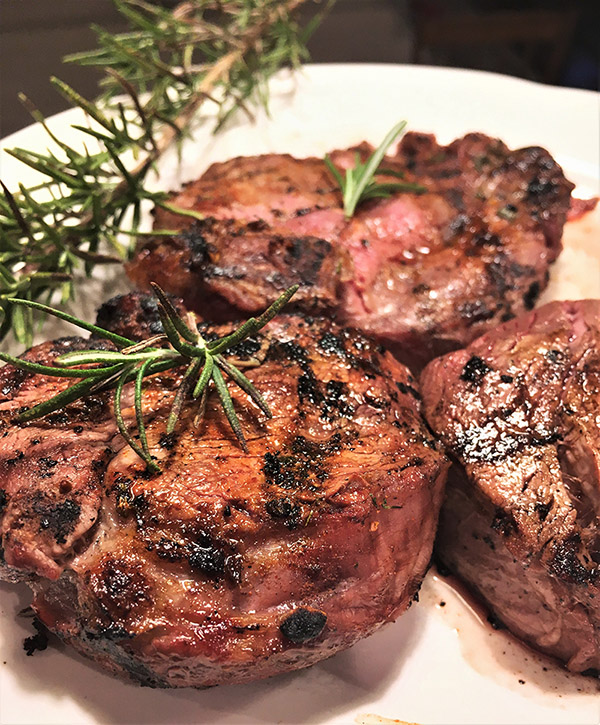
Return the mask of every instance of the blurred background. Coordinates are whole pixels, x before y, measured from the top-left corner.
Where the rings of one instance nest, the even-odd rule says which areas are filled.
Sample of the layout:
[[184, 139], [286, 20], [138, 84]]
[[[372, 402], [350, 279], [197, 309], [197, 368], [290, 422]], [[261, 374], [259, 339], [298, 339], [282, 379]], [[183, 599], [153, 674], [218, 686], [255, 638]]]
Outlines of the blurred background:
[[[494, 71], [546, 83], [598, 90], [600, 74], [600, 0], [378, 0], [338, 0], [330, 14], [312, 38], [310, 48], [313, 62], [378, 62], [440, 65]], [[0, 0], [0, 136], [5, 136], [32, 121], [17, 99], [17, 92], [23, 90], [47, 116], [63, 109], [67, 104], [49, 87], [48, 76], [57, 74], [88, 97], [95, 94], [96, 77], [93, 71], [60, 64], [64, 54], [94, 47], [94, 37], [88, 26], [95, 22], [116, 33], [123, 28], [110, 0]], [[161, 0], [164, 6], [176, 5], [175, 0]]]

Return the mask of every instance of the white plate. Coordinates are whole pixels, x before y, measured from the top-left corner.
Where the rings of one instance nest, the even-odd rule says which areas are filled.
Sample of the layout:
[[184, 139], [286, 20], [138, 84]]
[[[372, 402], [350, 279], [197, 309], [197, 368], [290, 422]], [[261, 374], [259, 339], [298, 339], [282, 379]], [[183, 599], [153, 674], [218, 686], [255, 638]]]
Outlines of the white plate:
[[[428, 574], [419, 603], [397, 621], [347, 651], [308, 670], [249, 685], [224, 687], [205, 691], [154, 691], [119, 682], [68, 650], [53, 648], [27, 659], [22, 649], [22, 639], [30, 634], [27, 621], [15, 616], [28, 602], [26, 589], [0, 584], [0, 721], [2, 725], [42, 723], [370, 723], [402, 720], [423, 724], [599, 724], [600, 704], [596, 682], [569, 675], [481, 623], [447, 584]], [[204, 128], [186, 148], [181, 169], [177, 172], [174, 157], [165, 160], [159, 185], [170, 189], [180, 180], [197, 177], [210, 162], [241, 154], [288, 151], [298, 156], [322, 153], [366, 139], [377, 144], [393, 124], [405, 117], [411, 129], [435, 132], [443, 143], [472, 130], [500, 136], [509, 146], [542, 145], [562, 164], [581, 196], [600, 194], [600, 114], [597, 93], [548, 87], [493, 74], [427, 67], [372, 65], [307, 66], [302, 75], [280, 77], [274, 83], [271, 119], [260, 113], [254, 125], [245, 121], [214, 139]], [[548, 297], [600, 296], [600, 215], [597, 211], [567, 228], [565, 253], [555, 269]], [[95, 304], [127, 285], [115, 271], [105, 281], [89, 283], [74, 308], [91, 317]], [[2, 152], [0, 156], [0, 175], [12, 185], [34, 180], [29, 171]], [[34, 125], [4, 140], [3, 146], [46, 147], [48, 138]], [[52, 128], [73, 137], [69, 126], [77, 115], [70, 110], [51, 119]]]

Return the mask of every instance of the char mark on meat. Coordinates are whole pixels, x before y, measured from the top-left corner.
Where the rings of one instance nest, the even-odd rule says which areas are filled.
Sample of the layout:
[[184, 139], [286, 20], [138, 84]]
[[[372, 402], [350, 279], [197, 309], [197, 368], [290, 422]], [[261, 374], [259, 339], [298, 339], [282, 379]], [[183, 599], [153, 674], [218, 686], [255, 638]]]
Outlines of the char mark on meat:
[[[509, 149], [501, 141], [473, 133], [442, 147], [431, 135], [408, 133], [394, 155], [385, 159], [385, 166], [426, 187], [422, 195], [407, 192], [361, 204], [351, 221], [345, 221], [340, 191], [320, 158], [296, 159], [284, 154], [239, 158], [211, 166], [202, 177], [171, 197], [174, 204], [207, 215], [201, 223], [157, 209], [156, 226], [181, 230], [180, 236], [142, 240], [128, 273], [143, 288], [153, 278], [201, 314], [218, 315], [221, 320], [260, 310], [289, 283], [302, 283], [294, 304], [306, 313], [325, 312], [385, 343], [402, 361], [417, 369], [435, 356], [462, 347], [487, 330], [532, 307], [548, 282], [548, 268], [559, 254], [572, 186], [550, 155], [541, 148]], [[364, 159], [373, 149], [366, 143], [356, 148], [331, 153], [332, 160], [342, 170], [353, 164], [355, 152]]]
[[[34, 592], [33, 606], [41, 622], [73, 647], [118, 675], [152, 687], [206, 686], [251, 680], [307, 666], [346, 648], [407, 609], [430, 560], [447, 467], [445, 456], [430, 441], [410, 372], [375, 343], [326, 320], [289, 315], [276, 318], [262, 332], [231, 351], [238, 359], [252, 361], [245, 371], [275, 414], [270, 420], [233, 384], [229, 391], [247, 437], [249, 454], [242, 453], [212, 390], [201, 425], [195, 425], [197, 405], [185, 404], [175, 432], [166, 436], [166, 418], [182, 376], [180, 370], [149, 377], [144, 384], [143, 409], [149, 444], [163, 472], [154, 476], [117, 434], [107, 395], [99, 395], [92, 415], [82, 402], [67, 406], [59, 420], [16, 424], [13, 413], [41, 396], [48, 397], [69, 384], [63, 379], [19, 375], [8, 366], [0, 370], [4, 398], [0, 406], [0, 536], [5, 558], [0, 573], [5, 578], [27, 580]], [[103, 324], [132, 338], [153, 333], [153, 308], [139, 292], [107, 303], [100, 312]], [[34, 347], [27, 355], [41, 362], [90, 343], [75, 339]], [[232, 325], [200, 325], [206, 340], [229, 333]], [[133, 396], [126, 391], [122, 404], [126, 424], [134, 426]]]
[[196, 222], [178, 236], [153, 238], [141, 251], [130, 272], [140, 286], [147, 288], [151, 280], [184, 300], [186, 305], [211, 321], [234, 319], [246, 314], [259, 312], [290, 286], [299, 282], [301, 286], [291, 303], [311, 314], [331, 312], [335, 309], [339, 286], [346, 264], [345, 255], [328, 241], [307, 235], [290, 236], [276, 233], [263, 223], [253, 222], [245, 224], [232, 220], [210, 219]]
[[508, 323], [473, 342], [466, 350], [449, 354], [430, 363], [422, 375], [424, 409], [428, 422], [457, 461], [450, 476], [436, 547], [438, 557], [484, 599], [495, 616], [520, 637], [538, 649], [563, 661], [569, 669], [582, 673], [600, 666], [600, 301], [554, 302]]

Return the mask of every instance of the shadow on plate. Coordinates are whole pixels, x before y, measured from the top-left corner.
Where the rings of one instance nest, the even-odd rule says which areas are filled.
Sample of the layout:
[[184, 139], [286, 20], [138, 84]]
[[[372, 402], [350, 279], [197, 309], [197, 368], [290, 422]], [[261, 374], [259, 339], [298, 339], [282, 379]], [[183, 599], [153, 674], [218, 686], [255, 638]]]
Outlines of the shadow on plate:
[[[96, 722], [126, 725], [160, 723], [185, 724], [220, 723], [318, 723], [346, 712], [351, 712], [376, 700], [400, 675], [405, 659], [418, 642], [426, 613], [423, 608], [413, 607], [406, 614], [348, 650], [308, 669], [245, 685], [234, 685], [204, 690], [154, 690], [124, 683], [104, 673], [92, 662], [84, 659], [54, 638], [47, 650], [28, 658], [23, 650], [23, 639], [32, 633], [29, 619], [17, 616], [17, 612], [29, 604], [30, 596], [26, 587], [0, 583], [0, 601], [5, 614], [1, 621], [3, 643], [0, 649], [1, 659], [5, 661], [15, 682], [12, 703], [10, 687], [3, 688], [3, 708], [20, 714], [17, 722], [31, 722], [36, 708], [48, 706], [48, 698], [56, 709], [57, 717], [44, 718], [44, 722]], [[34, 696], [39, 693], [44, 697], [37, 706]]]

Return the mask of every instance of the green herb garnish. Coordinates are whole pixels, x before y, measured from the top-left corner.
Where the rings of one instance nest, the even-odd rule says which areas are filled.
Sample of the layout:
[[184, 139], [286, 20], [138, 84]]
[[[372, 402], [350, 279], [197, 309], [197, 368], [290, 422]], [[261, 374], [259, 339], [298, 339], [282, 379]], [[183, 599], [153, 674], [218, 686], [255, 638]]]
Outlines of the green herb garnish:
[[[70, 403], [98, 392], [114, 388], [114, 412], [118, 428], [124, 439], [153, 472], [161, 470], [153, 459], [148, 444], [142, 409], [143, 379], [170, 369], [186, 367], [175, 395], [167, 421], [166, 434], [172, 434], [186, 399], [199, 400], [197, 420], [204, 414], [209, 387], [212, 381], [230, 425], [245, 452], [247, 447], [241, 424], [235, 410], [223, 373], [239, 386], [270, 419], [272, 414], [265, 400], [246, 376], [230, 361], [222, 357], [225, 352], [260, 330], [277, 315], [298, 289], [298, 285], [291, 286], [258, 318], [250, 318], [231, 334], [209, 342], [205, 341], [192, 320], [186, 323], [157, 284], [153, 284], [164, 334], [136, 342], [37, 302], [15, 299], [10, 301], [20, 308], [33, 309], [58, 317], [113, 343], [118, 350], [91, 349], [67, 353], [55, 359], [57, 367], [32, 362], [0, 352], [0, 360], [28, 372], [56, 377], [79, 378], [77, 382], [56, 395], [19, 414], [16, 419], [20, 422], [31, 421], [63, 408]], [[139, 444], [128, 429], [122, 415], [122, 397], [125, 385], [134, 382], [134, 404]], [[82, 364], [95, 366], [82, 368]]]
[[[74, 274], [83, 269], [89, 276], [99, 264], [119, 263], [131, 255], [145, 207], [165, 204], [167, 194], [153, 186], [151, 176], [163, 154], [190, 134], [192, 122], [215, 121], [217, 130], [239, 109], [249, 114], [256, 105], [268, 105], [268, 80], [280, 67], [297, 66], [307, 57], [306, 40], [333, 1], [326, 2], [305, 28], [296, 21], [294, 11], [309, 0], [186, 0], [172, 11], [145, 0], [112, 0], [116, 8], [129, 22], [129, 32], [115, 35], [96, 27], [98, 49], [66, 57], [65, 61], [101, 70], [101, 98], [90, 101], [59, 79], [51, 79], [55, 88], [72, 106], [83, 110], [82, 122], [73, 126], [83, 144], [72, 146], [71, 132], [58, 139], [32, 101], [20, 96], [32, 116], [47, 130], [51, 148], [35, 150], [16, 148], [6, 151], [43, 175], [38, 185], [0, 190], [0, 338], [12, 331], [18, 341], [30, 347], [34, 330], [34, 310], [11, 305], [10, 299], [37, 300], [49, 304], [59, 296], [63, 302], [74, 298]], [[207, 102], [211, 111], [199, 115]], [[176, 213], [187, 213], [169, 206]]]
[[346, 169], [344, 177], [326, 154], [324, 159], [325, 163], [337, 182], [342, 192], [343, 198], [343, 206], [346, 219], [351, 218], [354, 214], [357, 206], [364, 201], [374, 198], [387, 198], [396, 192], [407, 191], [415, 193], [425, 193], [426, 188], [418, 184], [402, 182], [391, 182], [381, 183], [374, 180], [375, 175], [402, 178], [403, 173], [395, 170], [379, 168], [389, 147], [404, 131], [407, 125], [406, 121], [400, 121], [387, 135], [381, 144], [365, 162], [361, 162], [357, 152], [354, 168]]

